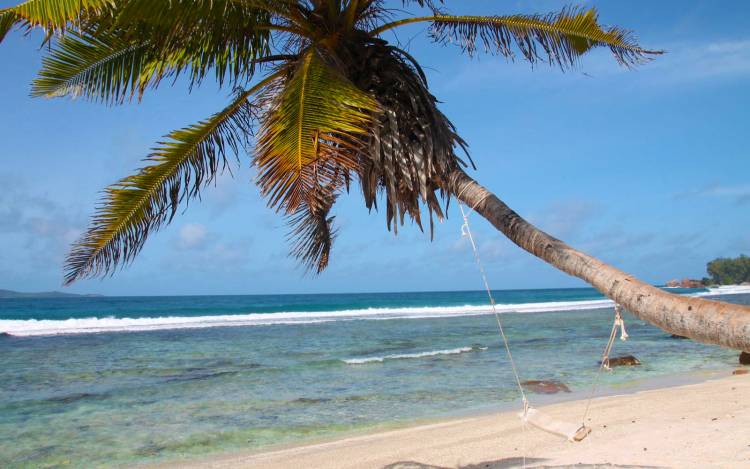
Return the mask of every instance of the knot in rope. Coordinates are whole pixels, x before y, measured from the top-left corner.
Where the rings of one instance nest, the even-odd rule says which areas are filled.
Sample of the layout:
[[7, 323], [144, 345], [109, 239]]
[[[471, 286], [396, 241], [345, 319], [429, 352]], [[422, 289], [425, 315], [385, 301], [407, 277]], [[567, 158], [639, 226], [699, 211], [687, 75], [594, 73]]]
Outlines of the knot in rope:
[[621, 315], [621, 307], [618, 303], [615, 306], [615, 327], [619, 327], [620, 333], [620, 340], [625, 341], [629, 338], [629, 336], [625, 328], [624, 320]]

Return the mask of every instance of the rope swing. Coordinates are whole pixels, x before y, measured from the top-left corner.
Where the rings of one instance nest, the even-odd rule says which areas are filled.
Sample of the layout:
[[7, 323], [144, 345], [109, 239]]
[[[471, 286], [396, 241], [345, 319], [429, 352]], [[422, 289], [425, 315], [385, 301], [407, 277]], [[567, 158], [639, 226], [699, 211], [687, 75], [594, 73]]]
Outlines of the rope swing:
[[610, 372], [609, 359], [618, 331], [620, 332], [620, 339], [624, 341], [628, 338], [621, 312], [621, 305], [615, 304], [614, 310], [615, 316], [609, 339], [602, 355], [602, 359], [589, 395], [580, 425], [559, 420], [545, 414], [531, 406], [521, 381], [517, 367], [512, 355], [508, 339], [505, 333], [500, 316], [496, 308], [496, 304], [469, 224], [468, 214], [459, 200], [459, 206], [463, 219], [461, 234], [469, 239], [472, 248], [475, 261], [478, 267], [501, 338], [518, 388], [523, 410], [518, 414], [524, 425], [529, 424], [539, 429], [565, 438], [572, 442], [582, 441], [592, 430], [585, 424], [590, 408], [590, 404], [596, 394], [602, 370], [606, 369]]

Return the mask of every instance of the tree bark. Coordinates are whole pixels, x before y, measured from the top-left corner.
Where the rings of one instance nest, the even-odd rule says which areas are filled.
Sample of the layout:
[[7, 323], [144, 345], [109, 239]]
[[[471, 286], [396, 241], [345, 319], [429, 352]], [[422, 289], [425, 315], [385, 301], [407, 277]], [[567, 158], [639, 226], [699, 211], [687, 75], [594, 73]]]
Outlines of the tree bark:
[[452, 172], [444, 188], [482, 216], [518, 246], [566, 273], [582, 279], [638, 317], [670, 333], [691, 338], [698, 341], [750, 352], [750, 307], [694, 297], [676, 295], [642, 282], [633, 276], [574, 248], [542, 231], [525, 220], [504, 203], [458, 168]]

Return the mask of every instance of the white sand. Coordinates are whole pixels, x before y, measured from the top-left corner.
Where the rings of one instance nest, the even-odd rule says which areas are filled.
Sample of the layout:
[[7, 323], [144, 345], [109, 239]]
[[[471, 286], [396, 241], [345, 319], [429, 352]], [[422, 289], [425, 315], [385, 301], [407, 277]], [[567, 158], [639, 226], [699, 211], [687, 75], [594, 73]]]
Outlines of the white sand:
[[[571, 443], [541, 431], [530, 429], [524, 433], [515, 412], [498, 413], [431, 424], [262, 453], [225, 455], [207, 460], [176, 463], [172, 467], [217, 468], [335, 468], [339, 469], [392, 468], [426, 469], [431, 468], [494, 468], [521, 467], [521, 456], [525, 453], [528, 467], [584, 463], [659, 466], [682, 468], [750, 468], [750, 373], [690, 385], [638, 392], [634, 394], [599, 398], [592, 403], [589, 426], [593, 428], [592, 434], [583, 442]], [[542, 407], [547, 414], [574, 422], [581, 419], [585, 402], [573, 401]]]

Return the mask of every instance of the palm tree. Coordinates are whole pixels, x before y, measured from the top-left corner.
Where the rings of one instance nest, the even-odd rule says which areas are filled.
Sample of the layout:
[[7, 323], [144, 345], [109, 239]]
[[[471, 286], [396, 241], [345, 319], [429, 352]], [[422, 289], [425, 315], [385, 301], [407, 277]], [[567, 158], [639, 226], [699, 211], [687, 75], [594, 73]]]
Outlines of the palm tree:
[[356, 179], [368, 210], [383, 204], [388, 228], [395, 230], [409, 217], [421, 227], [424, 209], [432, 231], [434, 218], [441, 219], [451, 196], [473, 208], [520, 247], [569, 274], [581, 278], [637, 316], [669, 332], [705, 342], [750, 351], [750, 307], [669, 294], [573, 248], [534, 227], [470, 177], [459, 154], [467, 147], [448, 118], [439, 110], [420, 65], [406, 50], [383, 39], [383, 33], [412, 23], [427, 23], [430, 37], [438, 44], [454, 44], [471, 56], [481, 49], [511, 59], [518, 57], [532, 64], [543, 62], [565, 69], [575, 68], [581, 56], [595, 47], [607, 47], [620, 65], [633, 68], [661, 52], [642, 49], [628, 31], [599, 25], [595, 9], [566, 9], [550, 15], [456, 16], [441, 11], [436, 1], [402, 0], [431, 10], [430, 15], [393, 19], [402, 12], [386, 8], [383, 0], [31, 0], [0, 11], [0, 41], [11, 29], [43, 28], [49, 52], [32, 87], [32, 96], [77, 96], [114, 105], [136, 98], [167, 80], [183, 76], [195, 87], [209, 77], [234, 92], [227, 107], [204, 120], [168, 134], [150, 153], [147, 167], [108, 188], [88, 230], [73, 248], [66, 262], [65, 284], [87, 276], [106, 275], [135, 258], [149, 234], [170, 222], [180, 205], [197, 196], [228, 164], [230, 155], [249, 154], [256, 169], [258, 187], [270, 206], [288, 219], [292, 255], [317, 273], [326, 268], [336, 233], [330, 212], [338, 197]]

